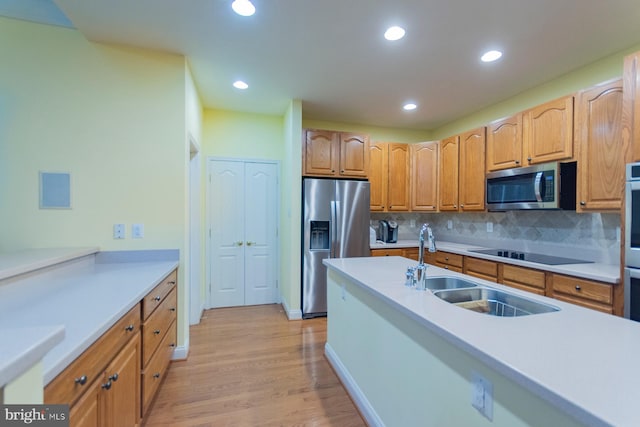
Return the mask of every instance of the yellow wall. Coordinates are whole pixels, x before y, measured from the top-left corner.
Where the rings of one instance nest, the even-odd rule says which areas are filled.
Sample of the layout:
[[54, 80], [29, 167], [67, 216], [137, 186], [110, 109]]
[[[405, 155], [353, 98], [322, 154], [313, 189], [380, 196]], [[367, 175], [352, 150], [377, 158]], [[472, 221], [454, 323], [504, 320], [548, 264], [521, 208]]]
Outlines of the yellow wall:
[[362, 132], [368, 134], [372, 142], [378, 141], [389, 142], [414, 143], [428, 141], [432, 139], [432, 133], [428, 130], [409, 130], [394, 128], [378, 127], [359, 124], [342, 123], [338, 122], [311, 120], [303, 118], [302, 124], [303, 128], [321, 129], [341, 131], [358, 132]]
[[[97, 246], [104, 250], [176, 248], [181, 252], [180, 295], [185, 305], [185, 247], [188, 147], [186, 143], [186, 96], [185, 59], [181, 56], [89, 42], [76, 30], [0, 18], [0, 51], [2, 55], [0, 79], [0, 216], [0, 251], [10, 251], [31, 247]], [[38, 206], [38, 174], [39, 170], [71, 172], [72, 182], [72, 210], [40, 210]], [[113, 240], [113, 223], [126, 223], [126, 240]], [[131, 223], [144, 223], [144, 239], [131, 239]], [[183, 321], [179, 321], [179, 345], [184, 344], [188, 331]]]

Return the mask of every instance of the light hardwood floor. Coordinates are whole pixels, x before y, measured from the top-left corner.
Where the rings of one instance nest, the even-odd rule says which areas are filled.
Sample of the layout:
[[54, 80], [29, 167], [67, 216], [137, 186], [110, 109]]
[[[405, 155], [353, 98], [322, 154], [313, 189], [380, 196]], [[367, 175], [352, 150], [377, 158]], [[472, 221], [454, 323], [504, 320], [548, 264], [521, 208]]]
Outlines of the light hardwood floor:
[[190, 353], [187, 361], [174, 361], [144, 422], [147, 427], [164, 426], [327, 426], [345, 427], [366, 425], [324, 356], [324, 344], [326, 340], [326, 318], [289, 322], [280, 304], [206, 310], [200, 324], [190, 328]]

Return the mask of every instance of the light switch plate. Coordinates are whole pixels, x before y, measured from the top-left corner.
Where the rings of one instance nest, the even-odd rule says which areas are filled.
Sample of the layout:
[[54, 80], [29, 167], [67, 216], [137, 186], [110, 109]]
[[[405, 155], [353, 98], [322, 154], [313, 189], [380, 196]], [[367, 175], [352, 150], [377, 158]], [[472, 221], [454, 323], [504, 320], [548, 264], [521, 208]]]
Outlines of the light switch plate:
[[113, 229], [113, 238], [116, 239], [124, 239], [125, 237], [125, 225], [123, 224], [114, 224]]
[[448, 220], [447, 223], [447, 229], [451, 230], [453, 227], [452, 220]]
[[144, 224], [137, 223], [132, 225], [132, 238], [136, 239], [140, 239], [144, 237]]
[[486, 223], [486, 230], [488, 233], [492, 233], [493, 231], [493, 223], [489, 221], [489, 222]]

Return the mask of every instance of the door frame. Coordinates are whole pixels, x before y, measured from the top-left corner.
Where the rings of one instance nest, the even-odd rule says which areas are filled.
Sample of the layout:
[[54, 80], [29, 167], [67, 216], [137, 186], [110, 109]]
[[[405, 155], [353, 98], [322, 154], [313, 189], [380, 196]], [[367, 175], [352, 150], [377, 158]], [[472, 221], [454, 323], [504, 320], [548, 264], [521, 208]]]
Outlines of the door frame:
[[205, 199], [206, 205], [205, 209], [206, 223], [205, 237], [206, 241], [205, 247], [206, 267], [205, 298], [205, 309], [209, 309], [213, 307], [211, 296], [211, 277], [212, 269], [211, 256], [213, 252], [212, 247], [212, 240], [211, 205], [212, 207], [211, 193], [212, 179], [211, 181], [212, 165], [212, 161], [222, 161], [244, 163], [261, 163], [272, 164], [276, 166], [276, 237], [275, 247], [276, 249], [275, 260], [276, 266], [275, 277], [276, 281], [275, 300], [277, 304], [281, 304], [280, 275], [280, 257], [281, 249], [280, 244], [281, 240], [280, 225], [281, 187], [281, 162], [278, 160], [254, 158], [240, 158], [213, 156], [206, 157], [206, 194]]
[[189, 176], [189, 286], [189, 325], [199, 324], [204, 307], [204, 303], [201, 296], [202, 288], [201, 272], [202, 272], [201, 256], [202, 252], [201, 245], [201, 217], [202, 213], [201, 204], [201, 152], [199, 144], [193, 135], [190, 132], [188, 136], [190, 147]]

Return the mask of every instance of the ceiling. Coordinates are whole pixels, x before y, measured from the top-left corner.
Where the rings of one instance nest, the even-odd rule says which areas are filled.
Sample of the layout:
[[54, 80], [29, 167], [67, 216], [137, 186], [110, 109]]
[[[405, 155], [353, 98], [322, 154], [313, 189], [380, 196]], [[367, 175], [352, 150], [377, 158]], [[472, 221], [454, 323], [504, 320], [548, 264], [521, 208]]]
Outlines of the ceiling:
[[[59, 7], [79, 31], [92, 41], [130, 45], [186, 55], [204, 107], [282, 115], [293, 98], [302, 100], [304, 118], [410, 129], [432, 129], [524, 91], [606, 56], [640, 44], [640, 0], [254, 0], [257, 11], [252, 17], [242, 17], [233, 13], [228, 0], [54, 0]], [[387, 42], [382, 35], [391, 24], [406, 28], [406, 36], [398, 42]], [[486, 65], [479, 60], [480, 55], [490, 49], [501, 49], [505, 54], [500, 60]], [[251, 86], [243, 92], [231, 85], [237, 78], [245, 81]], [[409, 100], [419, 105], [415, 111], [407, 112], [400, 107]]]

